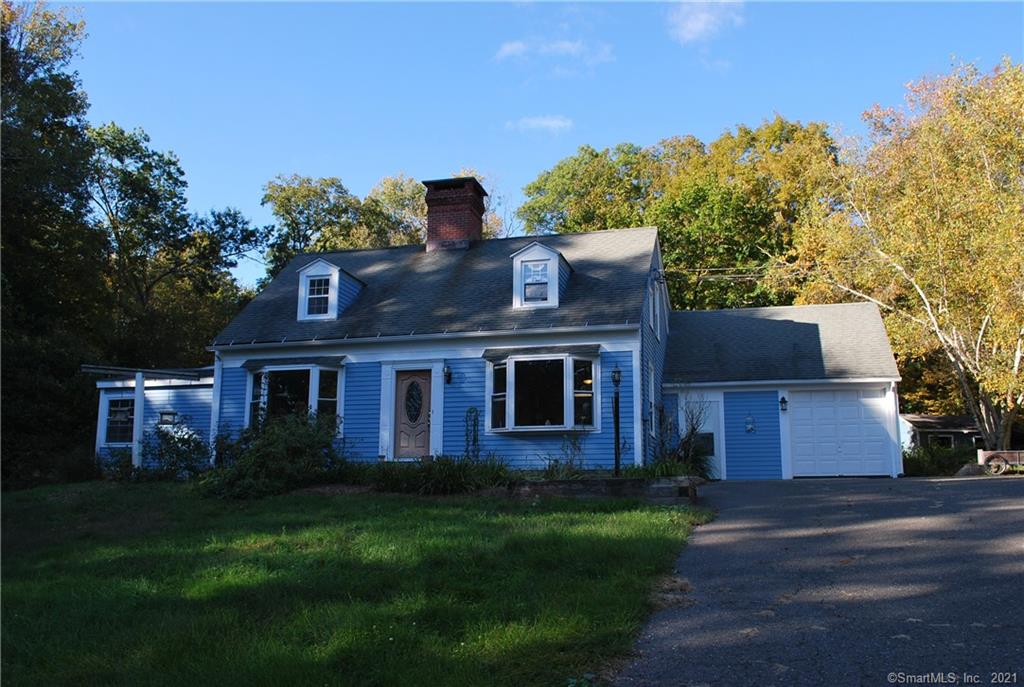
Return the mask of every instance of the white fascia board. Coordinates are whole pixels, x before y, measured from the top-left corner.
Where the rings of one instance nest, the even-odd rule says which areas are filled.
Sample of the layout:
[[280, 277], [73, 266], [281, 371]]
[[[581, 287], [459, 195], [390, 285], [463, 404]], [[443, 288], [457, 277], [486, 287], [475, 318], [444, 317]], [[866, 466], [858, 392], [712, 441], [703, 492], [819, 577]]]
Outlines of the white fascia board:
[[[171, 387], [209, 387], [213, 386], [215, 379], [215, 375], [210, 373], [210, 376], [204, 377], [197, 380], [159, 379], [145, 379], [144, 384], [145, 388], [149, 389]], [[100, 380], [96, 382], [96, 388], [101, 389], [128, 388], [134, 388], [135, 384], [135, 379], [122, 379], [120, 380]]]
[[356, 337], [330, 338], [296, 341], [237, 343], [207, 346], [207, 351], [227, 353], [233, 351], [269, 349], [280, 349], [284, 347], [312, 347], [344, 344], [349, 345], [371, 343], [375, 344], [392, 343], [403, 345], [413, 342], [442, 340], [453, 341], [508, 336], [517, 337], [540, 336], [560, 334], [588, 333], [593, 336], [606, 332], [635, 332], [640, 326], [640, 321], [635, 323], [545, 328], [510, 330], [482, 330], [474, 332], [442, 332], [396, 336]]
[[486, 348], [507, 348], [561, 345], [599, 345], [602, 351], [631, 351], [637, 338], [635, 330], [595, 332], [588, 330], [579, 330], [569, 333], [553, 333], [543, 329], [541, 334], [514, 334], [504, 333], [484, 338], [454, 339], [447, 338], [408, 342], [391, 339], [384, 339], [359, 342], [321, 342], [315, 351], [306, 346], [279, 344], [272, 349], [224, 351], [220, 353], [225, 367], [239, 367], [247, 360], [260, 358], [345, 355], [345, 363], [400, 361], [414, 359], [435, 359], [480, 358]]
[[900, 378], [884, 377], [873, 378], [820, 379], [798, 380], [769, 380], [689, 383], [669, 382], [662, 383], [664, 389], [732, 388], [737, 387], [793, 386], [797, 387], [810, 386], [827, 386], [832, 385], [894, 383]]

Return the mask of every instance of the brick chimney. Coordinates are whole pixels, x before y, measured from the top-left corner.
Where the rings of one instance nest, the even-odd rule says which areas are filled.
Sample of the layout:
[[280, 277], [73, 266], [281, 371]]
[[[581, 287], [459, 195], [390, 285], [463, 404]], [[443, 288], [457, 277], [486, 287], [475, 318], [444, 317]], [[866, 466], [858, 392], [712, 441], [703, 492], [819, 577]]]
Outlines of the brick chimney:
[[426, 188], [427, 220], [427, 236], [426, 251], [467, 249], [470, 242], [482, 240], [482, 216], [484, 212], [484, 198], [488, 195], [479, 182], [473, 177], [456, 178], [426, 181], [422, 182]]

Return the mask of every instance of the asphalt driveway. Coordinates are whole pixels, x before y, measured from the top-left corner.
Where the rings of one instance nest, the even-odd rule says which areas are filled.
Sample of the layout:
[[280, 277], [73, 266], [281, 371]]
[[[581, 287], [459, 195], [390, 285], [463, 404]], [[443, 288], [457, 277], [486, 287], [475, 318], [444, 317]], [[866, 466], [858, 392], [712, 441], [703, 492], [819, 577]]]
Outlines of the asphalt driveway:
[[696, 531], [677, 563], [677, 575], [692, 583], [689, 602], [657, 613], [643, 631], [637, 646], [639, 657], [623, 669], [614, 682], [619, 687], [646, 685], [876, 685], [921, 683], [905, 676], [952, 672], [964, 683], [964, 673], [978, 676], [977, 684], [993, 684], [992, 673], [1016, 671], [1016, 684], [1024, 684], [1024, 478], [972, 479], [878, 479], [802, 480], [779, 482], [728, 482], [709, 485], [701, 492], [706, 504], [720, 511], [716, 521]]

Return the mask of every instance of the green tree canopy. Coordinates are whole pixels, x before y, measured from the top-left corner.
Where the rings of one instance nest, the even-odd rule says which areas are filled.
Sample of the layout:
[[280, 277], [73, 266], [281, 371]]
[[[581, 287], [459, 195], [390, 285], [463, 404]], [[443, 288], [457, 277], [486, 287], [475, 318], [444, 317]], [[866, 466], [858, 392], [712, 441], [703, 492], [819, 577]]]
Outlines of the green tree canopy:
[[766, 305], [791, 302], [792, 294], [774, 289], [763, 279], [772, 258], [790, 247], [794, 223], [809, 204], [815, 202], [826, 179], [823, 175], [828, 160], [835, 156], [835, 146], [823, 124], [791, 122], [778, 116], [754, 129], [742, 125], [706, 145], [692, 136], [669, 138], [647, 148], [628, 143], [600, 151], [586, 145], [539, 176], [524, 189], [527, 199], [518, 212], [528, 233], [567, 233], [657, 224], [664, 252], [666, 277], [673, 306], [679, 309]]

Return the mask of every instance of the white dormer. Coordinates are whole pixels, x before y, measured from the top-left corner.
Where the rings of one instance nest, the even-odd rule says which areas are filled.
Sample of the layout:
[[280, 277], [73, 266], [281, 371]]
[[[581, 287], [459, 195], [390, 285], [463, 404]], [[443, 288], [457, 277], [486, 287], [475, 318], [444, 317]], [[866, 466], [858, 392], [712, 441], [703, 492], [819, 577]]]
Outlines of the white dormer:
[[559, 252], [538, 242], [534, 242], [510, 256], [513, 261], [513, 307], [522, 309], [557, 308], [561, 296], [568, 281], [571, 268]]
[[363, 286], [362, 282], [335, 265], [323, 259], [317, 259], [299, 270], [298, 275], [299, 280], [298, 289], [297, 319], [301, 321], [308, 320], [334, 320], [353, 301]]

